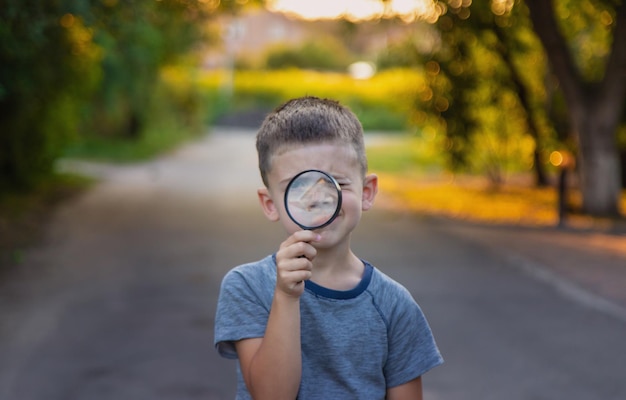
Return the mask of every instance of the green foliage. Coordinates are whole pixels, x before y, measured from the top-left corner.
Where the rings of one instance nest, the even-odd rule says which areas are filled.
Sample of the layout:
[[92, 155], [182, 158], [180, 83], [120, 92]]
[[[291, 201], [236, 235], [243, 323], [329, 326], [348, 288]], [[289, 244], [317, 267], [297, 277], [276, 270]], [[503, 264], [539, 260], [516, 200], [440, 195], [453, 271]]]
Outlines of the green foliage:
[[595, 0], [568, 0], [556, 2], [555, 6], [559, 24], [562, 32], [567, 37], [571, 52], [580, 71], [586, 80], [597, 82], [603, 78], [603, 73], [612, 40], [612, 27], [615, 22], [615, 12], [614, 7], [606, 2]]
[[441, 19], [444, 46], [440, 51], [431, 55], [431, 59], [425, 63], [425, 75], [429, 83], [421, 87], [418, 94], [416, 107], [418, 111], [416, 116], [418, 123], [426, 123], [431, 120], [441, 127], [446, 137], [445, 145], [448, 156], [448, 165], [453, 171], [467, 168], [468, 160], [471, 155], [469, 148], [472, 136], [475, 132], [477, 122], [473, 117], [473, 109], [478, 106], [471, 98], [471, 92], [476, 89], [485, 78], [481, 78], [477, 64], [472, 52], [477, 40], [473, 34], [466, 30], [450, 30], [447, 25], [452, 24], [451, 17], [445, 16]]
[[339, 41], [331, 37], [316, 37], [316, 38], [297, 45], [280, 44], [269, 49], [266, 56], [265, 66], [270, 69], [283, 69], [294, 68], [309, 69], [331, 71], [345, 71], [349, 64], [353, 62], [353, 58], [345, 46]]
[[[320, 72], [291, 69], [270, 71], [258, 70], [235, 71], [232, 93], [228, 98], [228, 103], [215, 103], [222, 111], [224, 106], [230, 106], [229, 111], [246, 109], [270, 110], [288, 99], [305, 95], [310, 95], [337, 99], [355, 111], [366, 130], [405, 130], [408, 126], [408, 118], [413, 90], [412, 83], [418, 84], [422, 79], [420, 73], [404, 69], [384, 71], [367, 80], [355, 80], [345, 73]], [[198, 78], [198, 87], [206, 97], [221, 90], [228, 75], [222, 72], [203, 72]]]
[[242, 4], [235, 0], [208, 2], [200, 0], [160, 0], [156, 1], [126, 0], [6, 0], [0, 10], [0, 190], [34, 186], [51, 174], [54, 161], [69, 143], [82, 137], [130, 138], [139, 141], [143, 135], [156, 136], [163, 126], [196, 130], [203, 121], [204, 105], [198, 94], [189, 88], [182, 92], [170, 93], [161, 73], [164, 67], [181, 61], [180, 56], [188, 53], [202, 36], [207, 19], [224, 10], [236, 10]]
[[[441, 0], [439, 4], [445, 12], [437, 22], [441, 45], [430, 60], [437, 74], [427, 74], [431, 81], [418, 104], [418, 117], [437, 119], [448, 138], [446, 145], [450, 167], [482, 168], [496, 182], [509, 167], [508, 159], [520, 159], [509, 145], [517, 143], [520, 149], [532, 149], [519, 134], [524, 133], [533, 140], [532, 163], [537, 184], [547, 184], [545, 155], [552, 150], [565, 148], [578, 154], [583, 192], [585, 209], [597, 214], [617, 215], [615, 192], [617, 171], [598, 173], [596, 158], [613, 157], [615, 139], [620, 140], [616, 115], [623, 107], [623, 40], [618, 36], [626, 15], [623, 1], [589, 0], [542, 1], [498, 0], [480, 2]], [[443, 97], [448, 101], [446, 111], [437, 106], [446, 103], [436, 100]], [[544, 46], [550, 52], [544, 55]]]
[[200, 24], [207, 16], [199, 1], [188, 1], [163, 0], [161, 1], [114, 1], [96, 2], [90, 11], [90, 20], [96, 31], [94, 39], [104, 50], [104, 57], [102, 61], [103, 79], [90, 110], [90, 117], [85, 129], [98, 135], [134, 138], [139, 138], [144, 132], [150, 119], [155, 118], [150, 113], [151, 102], [154, 96], [158, 96], [160, 68], [175, 61], [181, 54], [185, 54], [200, 37], [200, 30], [196, 24]]
[[378, 55], [376, 64], [379, 71], [395, 68], [411, 68], [421, 64], [423, 61], [423, 56], [418, 52], [414, 37], [408, 37], [398, 42], [391, 44]]
[[487, 174], [494, 183], [500, 183], [506, 171], [535, 168], [539, 182], [543, 177], [543, 165], [538, 154], [555, 144], [555, 122], [559, 109], [550, 105], [558, 96], [557, 90], [546, 90], [546, 65], [541, 46], [533, 32], [526, 10], [516, 2], [464, 2], [449, 2], [447, 13], [440, 17], [435, 26], [439, 32], [440, 44], [431, 54], [426, 55], [425, 70], [428, 84], [420, 88], [416, 98], [416, 120], [422, 123], [433, 120], [446, 135], [444, 143], [448, 167], [453, 170], [471, 170]]
[[93, 91], [100, 77], [99, 63], [101, 55], [100, 48], [92, 42], [92, 32], [80, 18], [67, 13], [72, 1], [31, 1], [15, 0], [6, 2], [0, 10], [0, 108], [0, 190], [31, 187], [50, 174], [53, 162], [65, 145], [76, 133], [83, 105]]
[[132, 140], [119, 136], [107, 136], [94, 133], [86, 134], [66, 149], [64, 155], [70, 157], [95, 159], [120, 162], [125, 162], [149, 159], [170, 149], [193, 137], [204, 129], [211, 112], [205, 108], [207, 104], [214, 104], [217, 100], [217, 93], [213, 93], [213, 98], [208, 98], [209, 93], [203, 93], [199, 88], [193, 70], [185, 67], [163, 69], [152, 89], [153, 93], [146, 107], [146, 111], [151, 117], [147, 119], [142, 135]]

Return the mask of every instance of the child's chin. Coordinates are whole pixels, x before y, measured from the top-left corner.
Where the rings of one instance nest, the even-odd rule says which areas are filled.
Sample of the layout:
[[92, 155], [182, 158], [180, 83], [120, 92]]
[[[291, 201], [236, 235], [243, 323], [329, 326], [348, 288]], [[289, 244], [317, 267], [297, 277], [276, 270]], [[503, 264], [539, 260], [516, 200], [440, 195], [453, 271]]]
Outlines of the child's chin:
[[317, 232], [320, 234], [321, 238], [320, 240], [313, 243], [314, 247], [321, 249], [327, 249], [333, 247], [336, 243], [336, 239], [335, 235], [333, 231], [327, 230], [329, 231], [323, 231]]

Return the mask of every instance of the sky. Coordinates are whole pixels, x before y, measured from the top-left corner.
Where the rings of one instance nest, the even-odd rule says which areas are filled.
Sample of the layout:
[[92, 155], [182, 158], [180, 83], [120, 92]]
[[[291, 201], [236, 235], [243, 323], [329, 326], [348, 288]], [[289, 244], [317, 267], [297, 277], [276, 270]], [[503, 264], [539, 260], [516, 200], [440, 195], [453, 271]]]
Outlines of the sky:
[[378, 18], [386, 14], [396, 15], [409, 22], [421, 18], [429, 20], [429, 16], [434, 15], [435, 9], [432, 0], [391, 0], [387, 1], [387, 9], [385, 10], [382, 0], [272, 0], [269, 5], [270, 10], [283, 12], [295, 15], [302, 18], [311, 19], [337, 18], [343, 16], [352, 20], [360, 20]]

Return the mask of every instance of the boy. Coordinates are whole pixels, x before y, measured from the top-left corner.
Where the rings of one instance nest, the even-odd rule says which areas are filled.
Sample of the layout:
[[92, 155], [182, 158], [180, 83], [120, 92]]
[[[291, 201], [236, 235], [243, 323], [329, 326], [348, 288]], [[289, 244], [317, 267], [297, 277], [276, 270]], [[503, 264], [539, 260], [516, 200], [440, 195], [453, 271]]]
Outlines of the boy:
[[[362, 212], [371, 209], [377, 193], [377, 176], [368, 173], [361, 124], [352, 112], [335, 101], [310, 97], [290, 100], [267, 116], [256, 137], [260, 172], [265, 187], [257, 191], [263, 212], [270, 221], [280, 221], [288, 235], [275, 254], [256, 262], [240, 266], [230, 271], [222, 282], [215, 322], [215, 344], [221, 355], [238, 360], [237, 369], [238, 382], [237, 399], [422, 399], [421, 374], [443, 362], [422, 312], [406, 289], [354, 254], [350, 245], [351, 235], [360, 220]], [[341, 187], [342, 203], [338, 217], [329, 225], [316, 230], [302, 230], [287, 216], [283, 201], [285, 190], [290, 180], [299, 173], [310, 169], [325, 171], [334, 177]]]

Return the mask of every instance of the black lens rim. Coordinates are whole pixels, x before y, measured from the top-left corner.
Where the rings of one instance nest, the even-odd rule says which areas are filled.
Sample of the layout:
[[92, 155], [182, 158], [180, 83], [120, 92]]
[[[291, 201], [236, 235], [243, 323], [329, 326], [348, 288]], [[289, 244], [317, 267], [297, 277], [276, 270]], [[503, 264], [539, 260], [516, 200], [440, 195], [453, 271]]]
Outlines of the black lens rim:
[[[341, 210], [342, 202], [342, 191], [340, 186], [336, 179], [326, 172], [321, 170], [313, 169], [308, 169], [299, 173], [292, 178], [285, 189], [284, 198], [284, 205], [287, 214], [292, 221], [302, 229], [307, 230], [316, 230], [327, 226], [335, 220]], [[337, 206], [335, 211], [331, 217], [327, 221], [322, 224], [314, 226], [310, 226], [304, 225], [297, 221], [295, 217], [290, 212], [288, 204], [288, 194], [293, 184], [301, 175], [312, 172], [319, 173], [327, 177], [329, 181], [333, 183], [337, 192]]]

